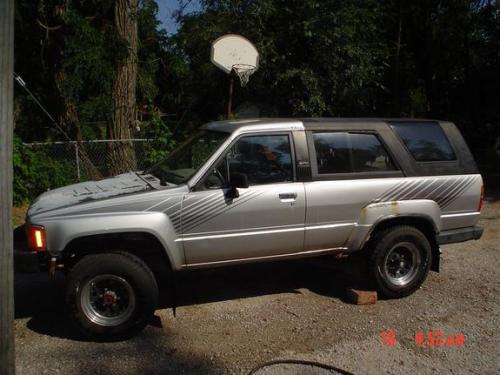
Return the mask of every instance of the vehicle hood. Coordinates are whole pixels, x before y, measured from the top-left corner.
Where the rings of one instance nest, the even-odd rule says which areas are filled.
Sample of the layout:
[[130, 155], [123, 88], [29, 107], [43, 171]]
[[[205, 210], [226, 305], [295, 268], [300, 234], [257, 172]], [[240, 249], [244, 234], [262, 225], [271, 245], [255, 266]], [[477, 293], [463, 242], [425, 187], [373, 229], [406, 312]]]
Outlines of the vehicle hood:
[[[60, 208], [71, 206], [82, 203], [100, 200], [127, 194], [140, 192], [153, 189], [154, 184], [158, 184], [157, 180], [152, 176], [144, 176], [145, 181], [139, 177], [136, 173], [132, 172], [97, 181], [91, 181], [74, 184], [48, 191], [39, 196], [32, 204], [28, 211], [27, 215], [30, 216], [44, 212], [51, 211]], [[150, 179], [152, 183], [148, 183]]]

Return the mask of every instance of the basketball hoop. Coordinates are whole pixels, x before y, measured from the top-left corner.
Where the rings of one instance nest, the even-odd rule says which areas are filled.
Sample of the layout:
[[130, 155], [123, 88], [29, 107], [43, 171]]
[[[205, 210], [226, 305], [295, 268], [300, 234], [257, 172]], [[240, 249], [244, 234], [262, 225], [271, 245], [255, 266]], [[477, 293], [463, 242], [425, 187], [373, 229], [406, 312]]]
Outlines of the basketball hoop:
[[214, 65], [229, 75], [229, 84], [227, 110], [227, 119], [231, 118], [234, 74], [238, 77], [243, 88], [248, 82], [251, 75], [258, 69], [259, 63], [259, 53], [253, 44], [247, 39], [240, 35], [234, 34], [227, 34], [218, 38], [212, 43], [211, 54], [211, 60]]
[[240, 81], [241, 86], [244, 87], [248, 82], [250, 77], [256, 70], [256, 66], [249, 64], [236, 64], [232, 65], [232, 70], [238, 77]]

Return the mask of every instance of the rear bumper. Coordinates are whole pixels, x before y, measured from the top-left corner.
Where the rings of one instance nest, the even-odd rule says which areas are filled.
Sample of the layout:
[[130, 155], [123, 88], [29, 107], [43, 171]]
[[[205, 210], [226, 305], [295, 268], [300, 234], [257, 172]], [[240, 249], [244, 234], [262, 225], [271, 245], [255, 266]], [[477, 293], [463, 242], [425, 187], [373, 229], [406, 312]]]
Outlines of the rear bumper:
[[450, 230], [444, 231], [438, 234], [436, 237], [438, 244], [446, 244], [453, 243], [462, 242], [470, 240], [476, 240], [482, 237], [483, 232], [483, 228], [478, 225], [469, 227]]

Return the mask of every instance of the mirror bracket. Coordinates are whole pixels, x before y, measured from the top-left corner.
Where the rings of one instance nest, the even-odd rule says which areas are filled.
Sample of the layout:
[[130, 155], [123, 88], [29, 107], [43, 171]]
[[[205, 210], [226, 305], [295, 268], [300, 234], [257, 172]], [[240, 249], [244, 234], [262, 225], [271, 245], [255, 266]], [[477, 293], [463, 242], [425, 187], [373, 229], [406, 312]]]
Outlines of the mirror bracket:
[[238, 188], [234, 186], [231, 186], [228, 190], [226, 194], [226, 196], [228, 199], [232, 199], [237, 198], [240, 196], [239, 193]]

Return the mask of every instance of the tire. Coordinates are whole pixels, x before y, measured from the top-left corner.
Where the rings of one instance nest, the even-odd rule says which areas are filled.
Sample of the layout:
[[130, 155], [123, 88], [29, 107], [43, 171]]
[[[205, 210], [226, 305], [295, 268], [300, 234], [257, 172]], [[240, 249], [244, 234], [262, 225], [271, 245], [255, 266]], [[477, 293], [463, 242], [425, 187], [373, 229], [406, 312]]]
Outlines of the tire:
[[150, 321], [158, 302], [158, 287], [155, 277], [147, 265], [140, 259], [135, 256], [125, 252], [113, 252], [85, 256], [70, 270], [66, 293], [67, 305], [70, 310], [70, 316], [79, 329], [84, 335], [97, 340], [117, 340], [129, 338], [140, 332]]
[[389, 298], [399, 298], [407, 296], [413, 293], [422, 285], [426, 278], [432, 263], [432, 255], [431, 246], [428, 239], [421, 231], [414, 227], [410, 226], [398, 226], [386, 229], [375, 235], [372, 241], [369, 269], [372, 281], [382, 297]]

